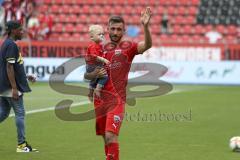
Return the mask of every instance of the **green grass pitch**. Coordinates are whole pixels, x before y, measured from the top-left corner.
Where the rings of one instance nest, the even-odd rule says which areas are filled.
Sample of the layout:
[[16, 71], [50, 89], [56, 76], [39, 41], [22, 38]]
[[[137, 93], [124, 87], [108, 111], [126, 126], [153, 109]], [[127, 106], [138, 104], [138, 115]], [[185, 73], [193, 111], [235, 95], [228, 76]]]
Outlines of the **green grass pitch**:
[[[240, 136], [239, 116], [240, 112], [240, 86], [218, 86], [184, 85], [174, 85], [173, 91], [166, 95], [155, 97], [137, 99], [137, 105], [133, 107], [126, 106], [126, 116], [121, 129], [120, 140], [120, 156], [122, 160], [216, 160], [239, 160], [240, 154], [231, 152], [228, 146], [229, 140], [232, 136]], [[31, 145], [39, 149], [39, 153], [24, 154], [15, 152], [16, 146], [16, 130], [14, 122], [14, 117], [10, 117], [0, 125], [0, 159], [3, 160], [98, 160], [104, 160], [103, 142], [101, 137], [95, 136], [95, 120], [85, 121], [68, 122], [58, 119], [53, 110], [31, 114], [27, 114], [26, 118], [27, 132], [27, 138]], [[75, 103], [88, 101], [86, 97], [66, 95], [63, 95], [52, 90], [47, 83], [37, 83], [32, 86], [32, 94], [25, 94], [25, 105], [26, 111], [41, 109], [52, 107], [57, 104], [60, 100], [68, 98], [73, 99]], [[74, 113], [80, 113], [92, 109], [93, 104], [86, 104], [70, 109]]]

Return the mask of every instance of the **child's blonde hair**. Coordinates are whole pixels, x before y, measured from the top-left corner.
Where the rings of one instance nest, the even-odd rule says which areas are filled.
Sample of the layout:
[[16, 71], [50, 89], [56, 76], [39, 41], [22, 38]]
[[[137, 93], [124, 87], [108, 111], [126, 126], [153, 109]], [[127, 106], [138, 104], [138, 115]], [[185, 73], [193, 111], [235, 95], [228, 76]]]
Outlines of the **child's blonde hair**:
[[96, 30], [98, 29], [102, 29], [103, 31], [103, 27], [100, 25], [90, 25], [89, 28], [89, 34], [92, 35], [93, 35]]

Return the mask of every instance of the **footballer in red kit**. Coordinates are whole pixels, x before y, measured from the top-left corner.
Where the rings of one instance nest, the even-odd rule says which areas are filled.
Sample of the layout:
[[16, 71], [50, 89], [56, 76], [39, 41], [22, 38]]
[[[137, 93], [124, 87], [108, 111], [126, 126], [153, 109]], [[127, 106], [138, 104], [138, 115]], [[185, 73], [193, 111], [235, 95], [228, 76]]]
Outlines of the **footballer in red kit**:
[[93, 72], [89, 73], [85, 73], [84, 77], [91, 80], [92, 79], [103, 76], [107, 74], [109, 78], [103, 89], [100, 97], [94, 97], [94, 102], [96, 117], [96, 134], [102, 136], [104, 140], [106, 160], [119, 160], [119, 145], [118, 138], [120, 129], [124, 116], [125, 112], [126, 92], [126, 88], [128, 80], [128, 74], [134, 57], [138, 54], [142, 54], [152, 46], [152, 41], [150, 32], [148, 28], [152, 13], [151, 14], [151, 9], [147, 6], [146, 10], [141, 13], [140, 22], [142, 23], [144, 32], [144, 40], [138, 43], [127, 41], [121, 40], [125, 32], [125, 22], [121, 16], [113, 16], [109, 19], [108, 24], [108, 29], [109, 35], [111, 42], [106, 44], [104, 47], [105, 54], [105, 58], [110, 61], [107, 69], [100, 68], [96, 68]]

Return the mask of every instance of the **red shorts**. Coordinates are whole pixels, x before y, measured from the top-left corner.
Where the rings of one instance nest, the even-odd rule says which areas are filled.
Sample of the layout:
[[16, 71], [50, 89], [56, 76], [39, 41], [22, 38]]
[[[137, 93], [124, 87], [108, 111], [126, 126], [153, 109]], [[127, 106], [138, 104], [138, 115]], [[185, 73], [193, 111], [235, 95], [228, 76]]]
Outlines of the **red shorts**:
[[109, 131], [110, 132], [115, 133], [113, 134], [119, 135], [120, 128], [124, 117], [125, 111], [125, 103], [121, 103], [123, 104], [117, 104], [112, 111], [110, 111], [107, 113], [105, 115], [96, 117], [96, 135], [105, 135], [105, 132]]

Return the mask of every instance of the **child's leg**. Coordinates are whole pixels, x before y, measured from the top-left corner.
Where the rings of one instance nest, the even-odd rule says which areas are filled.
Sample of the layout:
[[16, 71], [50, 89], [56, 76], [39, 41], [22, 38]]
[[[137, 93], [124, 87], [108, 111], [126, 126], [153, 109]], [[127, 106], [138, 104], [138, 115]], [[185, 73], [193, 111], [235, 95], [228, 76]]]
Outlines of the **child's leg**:
[[92, 81], [90, 81], [89, 86], [89, 92], [88, 97], [91, 102], [93, 102], [94, 91], [96, 87], [97, 83], [96, 84], [96, 80]]
[[97, 83], [98, 81], [96, 88], [94, 90], [94, 95], [98, 96], [99, 98], [101, 95], [101, 91], [104, 86], [106, 83], [108, 79], [108, 76], [104, 76], [103, 78], [98, 79]]
[[[93, 81], [92, 79], [89, 83], [89, 92], [88, 97], [91, 102], [93, 102], [93, 97], [95, 87], [96, 89], [97, 82], [95, 78]], [[94, 71], [94, 70], [96, 66], [94, 65], [92, 65], [86, 64], [86, 69], [87, 73], [89, 73], [93, 71]]]

